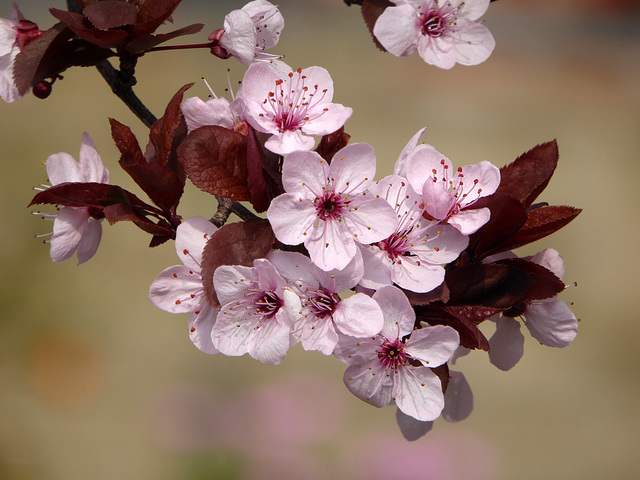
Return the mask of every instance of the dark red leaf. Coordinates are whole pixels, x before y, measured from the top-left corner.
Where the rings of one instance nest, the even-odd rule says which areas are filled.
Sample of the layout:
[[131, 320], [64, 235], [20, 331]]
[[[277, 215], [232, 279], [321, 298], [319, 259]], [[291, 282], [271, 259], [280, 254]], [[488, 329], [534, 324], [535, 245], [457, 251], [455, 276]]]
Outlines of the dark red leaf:
[[133, 27], [132, 34], [133, 38], [151, 34], [170, 17], [182, 0], [145, 0], [144, 4], [139, 9], [136, 23]]
[[114, 47], [126, 40], [129, 34], [126, 30], [100, 30], [96, 28], [82, 15], [62, 10], [51, 8], [50, 11], [52, 15], [65, 24], [79, 37], [95, 45], [106, 47]]
[[507, 265], [474, 263], [465, 265], [448, 272], [444, 278], [450, 292], [449, 305], [479, 305], [497, 308], [508, 308], [522, 299], [533, 282], [525, 273], [511, 268]]
[[501, 246], [501, 250], [505, 251], [517, 248], [521, 246], [529, 244], [555, 232], [563, 227], [573, 220], [583, 210], [568, 206], [545, 206], [528, 211], [527, 222], [522, 227], [517, 233], [505, 241]]
[[165, 34], [151, 35], [143, 35], [136, 38], [130, 42], [124, 48], [131, 53], [137, 54], [142, 53], [166, 41], [182, 36], [194, 34], [200, 32], [204, 26], [203, 24], [193, 24]]
[[315, 151], [325, 160], [330, 163], [334, 155], [348, 144], [350, 137], [350, 135], [344, 132], [344, 127], [342, 127], [337, 131], [322, 137]]
[[[473, 312], [474, 309], [482, 309], [482, 314], [490, 316], [500, 310], [487, 309], [484, 307], [467, 307], [468, 311], [454, 310], [446, 306], [435, 304], [414, 307], [416, 312], [416, 322], [424, 321], [431, 325], [446, 325], [455, 329], [460, 334], [460, 345], [466, 348], [473, 349], [489, 350], [489, 344], [486, 338], [478, 328], [475, 319], [481, 314]], [[467, 318], [470, 313], [475, 320]]]
[[82, 14], [90, 21], [93, 26], [101, 30], [106, 30], [136, 23], [137, 15], [137, 7], [133, 4], [120, 1], [110, 0], [104, 0], [86, 6], [83, 10]]
[[30, 42], [20, 51], [16, 57], [14, 65], [14, 80], [20, 94], [23, 95], [36, 83], [46, 78], [42, 71], [48, 60], [53, 54], [56, 51], [74, 35], [63, 23], [58, 23]]
[[220, 265], [234, 265], [253, 266], [253, 261], [258, 258], [263, 258], [271, 250], [275, 237], [268, 221], [259, 222], [241, 222], [224, 225], [210, 237], [203, 251], [202, 266], [202, 275], [204, 288], [207, 299], [212, 306], [219, 306], [213, 283], [213, 274]]
[[523, 205], [518, 201], [510, 196], [498, 194], [494, 194], [487, 197], [480, 198], [473, 206], [475, 208], [486, 207], [490, 209], [491, 215], [489, 222], [482, 227], [475, 233], [471, 235], [468, 250], [472, 255], [472, 260], [479, 260], [489, 255], [509, 249], [503, 247], [506, 241], [516, 233], [525, 223], [527, 219], [527, 213]]
[[173, 170], [182, 172], [182, 168], [179, 164], [177, 157], [176, 150], [179, 144], [183, 141], [187, 134], [187, 130], [186, 123], [182, 114], [181, 107], [184, 92], [194, 85], [190, 83], [180, 88], [173, 96], [166, 108], [163, 116], [151, 127], [150, 134], [150, 141], [153, 145], [155, 150], [152, 161], [167, 166]]
[[565, 284], [553, 272], [542, 266], [528, 260], [520, 258], [514, 258], [497, 261], [496, 263], [502, 265], [507, 265], [512, 271], [516, 269], [524, 273], [531, 279], [531, 283], [521, 301], [528, 303], [537, 300], [541, 300], [554, 297], [565, 289]]
[[523, 203], [525, 207], [529, 207], [546, 187], [556, 167], [559, 156], [557, 142], [554, 140], [537, 146], [520, 156], [513, 162], [501, 168], [501, 183], [496, 193], [506, 194]]
[[192, 131], [178, 148], [178, 157], [185, 170], [188, 177], [198, 188], [213, 195], [218, 195], [238, 201], [247, 201], [251, 199], [247, 184], [247, 138], [241, 134], [223, 127], [215, 126], [205, 126]]
[[269, 190], [266, 175], [263, 166], [265, 162], [265, 153], [263, 148], [256, 138], [255, 130], [249, 126], [247, 138], [247, 159], [248, 187], [251, 197], [251, 203], [257, 213], [265, 212], [268, 208], [272, 199], [269, 194]]
[[361, 10], [365, 23], [371, 34], [373, 41], [380, 50], [385, 51], [386, 50], [373, 35], [373, 28], [378, 18], [384, 11], [388, 7], [396, 6], [387, 0], [363, 0], [361, 6]]

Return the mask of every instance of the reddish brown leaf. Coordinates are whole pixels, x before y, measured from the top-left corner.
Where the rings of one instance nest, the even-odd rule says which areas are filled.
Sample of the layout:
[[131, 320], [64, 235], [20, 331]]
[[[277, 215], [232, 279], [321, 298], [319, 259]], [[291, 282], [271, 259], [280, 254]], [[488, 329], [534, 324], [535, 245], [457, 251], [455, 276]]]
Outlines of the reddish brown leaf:
[[139, 9], [136, 23], [133, 27], [132, 34], [133, 38], [151, 34], [170, 17], [182, 0], [146, 0]]
[[202, 263], [202, 275], [205, 294], [210, 304], [215, 307], [219, 305], [213, 283], [213, 274], [220, 265], [234, 265], [253, 266], [253, 261], [258, 258], [263, 258], [271, 250], [275, 237], [268, 221], [260, 222], [239, 222], [225, 225], [213, 234], [204, 247]]
[[344, 132], [344, 127], [342, 127], [337, 131], [322, 137], [315, 151], [325, 160], [330, 163], [334, 155], [348, 144], [350, 137], [350, 135]]
[[503, 247], [506, 241], [515, 234], [525, 223], [527, 219], [527, 213], [523, 205], [518, 201], [510, 196], [498, 194], [494, 194], [480, 199], [472, 206], [475, 208], [486, 207], [490, 209], [491, 215], [489, 222], [482, 227], [475, 233], [471, 235], [468, 250], [472, 255], [472, 260], [479, 260], [489, 255], [509, 249]]
[[186, 122], [180, 108], [183, 98], [184, 92], [194, 85], [190, 83], [180, 88], [173, 96], [166, 108], [163, 117], [158, 120], [151, 128], [150, 133], [150, 141], [156, 150], [152, 161], [169, 167], [175, 169], [178, 164], [176, 153], [176, 147], [185, 139], [187, 132]]
[[137, 54], [138, 53], [142, 53], [149, 49], [154, 47], [166, 41], [182, 36], [194, 34], [200, 32], [204, 26], [203, 24], [193, 24], [165, 34], [151, 35], [143, 35], [136, 38], [125, 46], [125, 49], [131, 53]]
[[[483, 313], [487, 314], [491, 311], [481, 307], [468, 307], [468, 311], [453, 310], [442, 305], [430, 304], [430, 305], [414, 307], [416, 312], [416, 321], [423, 321], [433, 325], [446, 325], [455, 329], [460, 334], [460, 345], [466, 348], [473, 349], [489, 350], [489, 344], [486, 338], [478, 328], [475, 321], [470, 320], [466, 315], [475, 308], [483, 308]], [[500, 310], [492, 310], [494, 313]], [[474, 319], [477, 315], [473, 313]]]
[[537, 146], [520, 156], [513, 162], [501, 168], [501, 183], [496, 193], [506, 194], [523, 203], [525, 207], [529, 207], [538, 196], [547, 186], [556, 167], [559, 156], [557, 142], [554, 140]]
[[565, 289], [565, 284], [553, 272], [542, 266], [528, 260], [520, 258], [499, 260], [496, 264], [507, 265], [512, 271], [515, 269], [525, 273], [531, 280], [531, 284], [527, 289], [521, 301], [527, 303], [537, 300], [541, 300], [554, 297]]
[[247, 138], [241, 134], [223, 127], [215, 126], [205, 126], [192, 131], [178, 148], [178, 157], [180, 162], [184, 167], [188, 177], [198, 188], [213, 195], [217, 195], [239, 201], [247, 201], [251, 199], [247, 184]]
[[104, 0], [86, 6], [83, 10], [82, 14], [90, 21], [93, 26], [101, 30], [106, 30], [127, 25], [131, 25], [135, 23], [137, 18], [137, 7], [133, 4], [120, 1], [110, 0]]
[[568, 206], [545, 206], [528, 211], [527, 222], [522, 227], [518, 232], [503, 243], [502, 250], [511, 250], [531, 243], [551, 234], [560, 229], [576, 218], [576, 217], [583, 210]]
[[247, 160], [248, 182], [248, 187], [251, 197], [251, 202], [256, 212], [260, 213], [265, 212], [268, 208], [272, 199], [269, 194], [266, 175], [263, 166], [265, 162], [265, 153], [263, 148], [256, 138], [255, 130], [250, 126], [247, 138]]
[[82, 15], [62, 10], [51, 8], [50, 11], [52, 15], [65, 24], [79, 37], [95, 45], [106, 47], [113, 47], [125, 41], [129, 35], [127, 31], [121, 30], [100, 30], [96, 28]]
[[74, 35], [64, 24], [58, 23], [30, 42], [20, 51], [16, 57], [14, 65], [14, 79], [20, 95], [24, 95], [34, 84], [47, 77], [41, 73], [47, 61], [60, 47]]

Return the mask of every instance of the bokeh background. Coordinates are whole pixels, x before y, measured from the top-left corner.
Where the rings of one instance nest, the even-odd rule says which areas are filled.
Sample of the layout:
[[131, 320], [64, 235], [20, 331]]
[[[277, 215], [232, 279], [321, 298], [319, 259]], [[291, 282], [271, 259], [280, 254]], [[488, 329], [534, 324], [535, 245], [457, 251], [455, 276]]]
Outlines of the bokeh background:
[[[637, 343], [640, 336], [637, 251], [640, 172], [640, 19], [637, 2], [602, 0], [501, 0], [491, 5], [485, 20], [498, 42], [494, 55], [483, 65], [443, 71], [425, 64], [417, 55], [399, 59], [376, 50], [355, 6], [349, 8], [339, 0], [280, 0], [286, 25], [277, 49], [293, 67], [320, 65], [331, 71], [335, 84], [335, 100], [355, 109], [346, 127], [353, 141], [372, 143], [379, 159], [378, 178], [390, 173], [400, 150], [415, 132], [426, 125], [425, 140], [461, 166], [487, 159], [500, 166], [539, 143], [557, 138], [561, 155], [559, 167], [540, 200], [584, 208], [584, 212], [568, 227], [519, 253], [528, 255], [550, 246], [560, 251], [566, 262], [565, 282], [579, 282], [562, 294], [581, 320], [578, 338], [566, 349], [545, 348], [527, 337], [524, 359], [508, 373], [490, 366], [485, 352], [473, 352], [457, 362], [474, 390], [475, 406], [471, 417], [458, 425], [439, 420], [426, 438], [408, 444], [396, 428], [393, 408], [376, 409], [353, 398], [342, 384], [343, 367], [335, 359], [294, 347], [280, 367], [265, 366], [247, 357], [206, 356], [193, 347], [187, 336], [187, 318], [158, 311], [147, 299], [149, 285], [161, 270], [178, 262], [172, 243], [150, 250], [147, 236], [128, 223], [106, 228], [96, 258], [78, 267], [73, 260], [53, 265], [46, 246], [33, 236], [51, 231], [51, 225], [30, 214], [31, 187], [47, 179], [42, 161], [57, 151], [77, 155], [83, 131], [89, 132], [111, 173], [111, 181], [138, 193], [132, 181], [117, 168], [118, 155], [109, 134], [108, 116], [131, 126], [145, 145], [147, 130], [110, 92], [95, 69], [71, 69], [45, 102], [29, 96], [0, 110], [0, 479], [70, 480], [127, 478], [144, 480], [369, 479], [640, 479], [638, 448], [640, 381]], [[227, 84], [227, 67], [234, 85], [245, 71], [234, 59], [224, 62], [203, 51], [152, 53], [139, 62], [137, 93], [158, 116], [183, 83], [197, 82], [188, 94], [206, 97], [208, 91], [199, 79], [203, 74], [220, 95]], [[185, 0], [174, 16], [176, 26], [202, 21], [207, 33], [221, 26], [224, 14], [245, 2]], [[216, 201], [189, 185], [179, 212], [185, 217], [213, 214]], [[24, 14], [45, 29], [53, 23], [45, 7], [64, 8], [64, 2], [32, 0], [21, 4]], [[12, 2], [1, 0], [0, 16], [8, 17]], [[192, 37], [193, 42], [205, 41], [206, 33]]]

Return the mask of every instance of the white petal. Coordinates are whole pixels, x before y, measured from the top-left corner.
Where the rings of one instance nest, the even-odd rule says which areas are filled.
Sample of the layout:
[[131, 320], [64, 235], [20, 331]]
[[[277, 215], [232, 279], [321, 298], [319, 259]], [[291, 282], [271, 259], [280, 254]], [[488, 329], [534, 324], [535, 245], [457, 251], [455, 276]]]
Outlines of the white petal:
[[216, 320], [218, 309], [210, 306], [206, 299], [201, 304], [200, 310], [194, 310], [191, 314], [188, 323], [190, 341], [201, 351], [208, 354], [215, 354], [219, 352], [213, 345], [211, 337], [211, 333]]
[[407, 171], [407, 159], [419, 148], [424, 146], [422, 145], [418, 145], [418, 141], [426, 129], [427, 128], [422, 128], [411, 138], [402, 151], [397, 160], [395, 164], [393, 173], [402, 177], [406, 177]]
[[433, 421], [439, 416], [444, 406], [444, 396], [442, 392], [442, 384], [439, 378], [427, 367], [404, 367], [396, 371], [395, 378], [395, 383], [393, 391], [396, 403], [398, 407], [403, 413], [421, 421]]
[[279, 365], [284, 358], [291, 344], [290, 336], [292, 325], [284, 309], [275, 315], [275, 316], [268, 320], [263, 321], [254, 327], [253, 332], [248, 341], [248, 352], [251, 357], [265, 364], [274, 365]]
[[556, 275], [560, 280], [563, 277], [565, 269], [564, 262], [561, 256], [555, 249], [548, 248], [531, 257], [531, 261], [546, 268]]
[[183, 313], [190, 312], [198, 308], [202, 299], [202, 293], [203, 287], [201, 277], [186, 266], [180, 265], [176, 265], [168, 268], [161, 272], [151, 285], [149, 292], [149, 298], [155, 306], [165, 311], [172, 313]]
[[384, 47], [388, 51], [396, 56], [404, 56], [415, 52], [420, 34], [418, 20], [414, 7], [410, 5], [399, 5], [401, 6], [387, 7], [378, 18], [373, 29], [373, 34]]
[[474, 233], [487, 223], [490, 219], [491, 214], [489, 208], [481, 208], [477, 209], [473, 209], [463, 210], [452, 216], [447, 221], [448, 224], [454, 227], [464, 235], [470, 235]]
[[104, 166], [100, 156], [88, 133], [84, 132], [83, 135], [79, 156], [79, 163], [81, 171], [86, 182], [108, 183], [109, 173]]
[[256, 33], [254, 24], [250, 16], [245, 12], [241, 10], [234, 10], [225, 16], [224, 27], [225, 31], [220, 40], [220, 45], [230, 54], [236, 57], [242, 63], [246, 66], [249, 66], [255, 55]]
[[72, 256], [76, 250], [80, 241], [88, 226], [89, 214], [86, 209], [82, 208], [63, 207], [59, 211], [54, 222], [53, 231], [53, 235], [51, 241], [50, 256], [54, 262], [64, 261]]
[[81, 238], [77, 248], [78, 264], [82, 264], [92, 258], [95, 254], [100, 244], [102, 232], [101, 220], [91, 218], [89, 220], [87, 228]]
[[283, 243], [289, 245], [297, 245], [305, 241], [311, 234], [311, 227], [316, 221], [316, 211], [314, 205], [310, 202], [290, 194], [284, 194], [273, 199], [267, 211], [268, 218], [277, 239]]
[[415, 320], [415, 313], [405, 294], [398, 288], [391, 286], [384, 286], [373, 295], [373, 299], [379, 304], [384, 316], [384, 325], [380, 334], [384, 337], [390, 340], [401, 338], [413, 331]]
[[299, 130], [286, 130], [286, 131], [272, 135], [265, 143], [265, 147], [269, 150], [279, 155], [285, 155], [298, 150], [309, 151], [314, 147], [315, 143], [314, 139], [305, 135]]
[[456, 60], [459, 64], [470, 66], [479, 64], [487, 60], [495, 48], [495, 39], [487, 28], [483, 25], [471, 22], [466, 27], [462, 24], [466, 21], [462, 19], [458, 21], [462, 31], [459, 32], [462, 42], [457, 44], [455, 48], [456, 52]]
[[551, 299], [530, 305], [524, 313], [525, 323], [531, 335], [542, 344], [548, 346], [562, 348], [568, 346], [575, 338], [577, 334], [578, 324], [578, 320], [565, 302], [555, 299]]
[[350, 297], [340, 301], [333, 315], [333, 320], [340, 331], [345, 334], [360, 338], [373, 336], [379, 333], [383, 326], [383, 313], [376, 301], [364, 294], [360, 293], [356, 293]]
[[203, 250], [209, 238], [219, 229], [204, 217], [197, 216], [189, 219], [180, 224], [177, 229], [175, 245], [178, 256], [185, 266], [193, 269], [199, 273], [201, 269], [202, 256]]
[[432, 368], [446, 363], [451, 357], [459, 346], [459, 334], [451, 327], [439, 325], [435, 325], [417, 330], [413, 332], [406, 343], [404, 351], [409, 355], [416, 359], [421, 361], [424, 365]]
[[335, 220], [318, 221], [318, 226], [314, 227], [304, 244], [307, 249], [314, 264], [325, 271], [336, 269], [342, 269], [346, 267], [356, 254], [357, 248], [354, 240], [350, 233], [345, 230], [343, 223]]
[[390, 373], [383, 369], [378, 369], [374, 368], [376, 364], [372, 362], [348, 367], [343, 377], [344, 383], [352, 394], [364, 401], [377, 407], [383, 407], [393, 403], [393, 380]]
[[237, 301], [243, 298], [246, 291], [254, 282], [252, 274], [253, 268], [236, 265], [224, 265], [217, 268], [214, 273], [214, 283], [216, 294], [221, 305]]
[[52, 186], [62, 183], [69, 182], [85, 182], [86, 180], [78, 163], [72, 156], [67, 153], [62, 152], [54, 154], [48, 157], [45, 163], [47, 174], [50, 182]]

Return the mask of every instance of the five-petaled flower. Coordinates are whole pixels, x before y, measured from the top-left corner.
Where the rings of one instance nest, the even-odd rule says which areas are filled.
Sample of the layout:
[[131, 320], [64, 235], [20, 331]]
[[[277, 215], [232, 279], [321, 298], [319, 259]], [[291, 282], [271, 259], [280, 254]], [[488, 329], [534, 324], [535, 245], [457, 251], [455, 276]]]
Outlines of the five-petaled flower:
[[218, 351], [213, 345], [211, 339], [211, 331], [216, 320], [217, 308], [213, 308], [206, 298], [201, 273], [201, 267], [203, 250], [208, 240], [218, 229], [209, 221], [202, 217], [192, 217], [179, 225], [176, 232], [175, 246], [177, 254], [183, 264], [170, 267], [161, 272], [151, 285], [149, 293], [150, 300], [159, 308], [171, 313], [190, 313], [188, 324], [190, 338], [196, 347], [207, 354], [214, 354]]
[[447, 362], [459, 345], [459, 335], [453, 328], [441, 325], [429, 326], [414, 330], [415, 314], [408, 300], [402, 291], [392, 286], [384, 286], [372, 296], [382, 310], [384, 317], [384, 326], [379, 334], [368, 338], [354, 339], [350, 337], [342, 337], [333, 355], [349, 366], [344, 375], [344, 383], [351, 392], [360, 399], [377, 407], [395, 404], [405, 414], [421, 421], [433, 421], [439, 416], [444, 406], [444, 395], [440, 379], [431, 369]]
[[476, 22], [487, 10], [491, 0], [393, 0], [394, 6], [387, 7], [377, 20], [373, 29], [373, 34], [386, 50], [396, 56], [410, 55], [417, 50], [425, 62], [449, 70], [457, 63], [465, 65], [476, 65], [485, 61], [491, 54], [495, 46], [495, 41], [489, 30], [483, 25]]
[[214, 346], [223, 354], [231, 356], [240, 356], [246, 353], [264, 364], [278, 365], [286, 355], [289, 348], [294, 342], [291, 335], [293, 324], [288, 312], [300, 309], [300, 299], [291, 289], [272, 264], [267, 259], [256, 259], [253, 267], [235, 266], [221, 266], [216, 269], [214, 275], [214, 283], [217, 295], [221, 305], [217, 320], [211, 335]]
[[312, 261], [323, 270], [343, 269], [356, 255], [357, 243], [369, 244], [382, 240], [392, 234], [396, 226], [396, 213], [385, 200], [367, 194], [366, 190], [372, 182], [375, 174], [375, 155], [372, 147], [364, 143], [348, 145], [336, 153], [329, 165], [317, 152], [297, 151], [285, 156], [282, 179], [285, 193], [274, 199], [266, 212], [277, 239], [290, 246], [303, 243], [309, 252]]
[[305, 350], [317, 350], [327, 355], [332, 353], [338, 341], [338, 332], [355, 337], [364, 337], [377, 334], [381, 330], [383, 322], [382, 313], [377, 303], [370, 297], [362, 293], [356, 293], [343, 300], [339, 294], [353, 288], [362, 277], [363, 269], [362, 259], [359, 254], [342, 270], [334, 270], [326, 272], [313, 265], [308, 257], [296, 252], [273, 251], [266, 257], [273, 263], [284, 278], [289, 281], [301, 299], [301, 307], [290, 312], [290, 316], [294, 321], [293, 337], [300, 342]]
[[468, 237], [449, 225], [442, 225], [435, 221], [426, 220], [423, 216], [424, 206], [421, 196], [414, 192], [406, 179], [396, 175], [391, 175], [378, 182], [370, 188], [370, 194], [383, 198], [393, 207], [397, 214], [397, 225], [394, 233], [385, 239], [373, 245], [362, 245], [361, 249], [364, 262], [364, 276], [360, 283], [363, 287], [376, 289], [394, 283], [403, 288], [416, 292], [422, 293], [431, 291], [443, 282], [445, 274], [444, 265], [455, 260], [468, 244]]
[[279, 71], [264, 63], [255, 63], [249, 68], [244, 77], [240, 96], [244, 103], [246, 120], [258, 131], [272, 135], [265, 143], [265, 147], [275, 153], [282, 155], [298, 150], [312, 150], [316, 140], [305, 135], [325, 135], [335, 132], [343, 126], [352, 113], [352, 109], [332, 102], [333, 94], [333, 83], [329, 73], [322, 67], [312, 67], [286, 72]]
[[[61, 207], [54, 216], [53, 232], [50, 242], [50, 254], [53, 262], [60, 262], [70, 258], [77, 250], [78, 264], [82, 264], [92, 258], [96, 252], [100, 242], [102, 233], [101, 223], [104, 218], [93, 218], [88, 207]], [[45, 162], [46, 169], [49, 180], [52, 186], [68, 182], [81, 183], [89, 182], [108, 183], [109, 173], [103, 164], [101, 158], [88, 134], [84, 132], [78, 162], [70, 154], [62, 152], [49, 156]]]
[[403, 160], [403, 171], [406, 167], [406, 176], [415, 191], [421, 193], [426, 214], [438, 221], [447, 223], [466, 235], [472, 234], [490, 220], [490, 212], [488, 208], [474, 208], [473, 204], [480, 198], [493, 194], [497, 189], [500, 183], [500, 173], [499, 169], [486, 160], [477, 164], [460, 167], [454, 172], [451, 161], [429, 145], [421, 146]]

